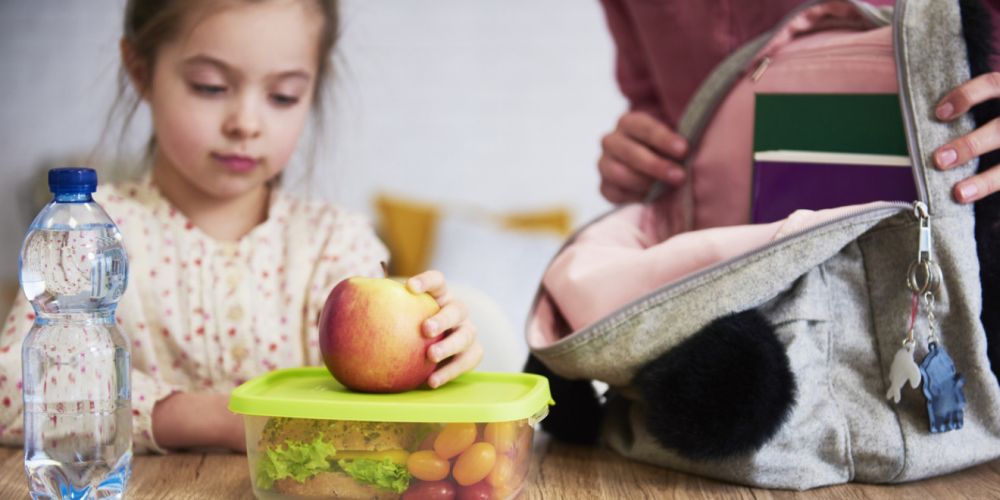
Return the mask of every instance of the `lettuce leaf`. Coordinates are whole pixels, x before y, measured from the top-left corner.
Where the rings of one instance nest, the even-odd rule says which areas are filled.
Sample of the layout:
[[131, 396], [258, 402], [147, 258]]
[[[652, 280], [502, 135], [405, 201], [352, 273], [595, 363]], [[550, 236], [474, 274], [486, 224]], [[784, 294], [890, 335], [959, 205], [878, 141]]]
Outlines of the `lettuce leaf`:
[[258, 462], [256, 482], [259, 489], [270, 489], [275, 481], [290, 477], [301, 483], [307, 479], [319, 473], [329, 471], [333, 468], [328, 459], [335, 457], [336, 450], [334, 446], [323, 441], [321, 433], [316, 439], [309, 443], [286, 440], [284, 446], [265, 450]]
[[347, 460], [343, 459], [337, 461], [337, 465], [346, 473], [356, 480], [398, 493], [402, 493], [408, 488], [411, 476], [406, 467], [395, 463], [388, 459], [379, 461], [368, 459], [361, 459]]

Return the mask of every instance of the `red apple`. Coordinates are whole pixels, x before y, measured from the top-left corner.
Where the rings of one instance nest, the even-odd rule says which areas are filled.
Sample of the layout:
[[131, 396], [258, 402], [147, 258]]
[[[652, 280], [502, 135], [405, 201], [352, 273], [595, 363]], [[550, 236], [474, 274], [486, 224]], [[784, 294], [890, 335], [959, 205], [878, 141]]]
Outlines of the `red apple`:
[[427, 347], [438, 339], [423, 336], [420, 325], [439, 310], [439, 306], [431, 296], [425, 293], [413, 293], [401, 282], [386, 278], [353, 277], [342, 281], [332, 290], [326, 301], [319, 323], [319, 342], [324, 362], [331, 374], [344, 386], [358, 391], [384, 393], [410, 390], [424, 383], [437, 365], [427, 359]]

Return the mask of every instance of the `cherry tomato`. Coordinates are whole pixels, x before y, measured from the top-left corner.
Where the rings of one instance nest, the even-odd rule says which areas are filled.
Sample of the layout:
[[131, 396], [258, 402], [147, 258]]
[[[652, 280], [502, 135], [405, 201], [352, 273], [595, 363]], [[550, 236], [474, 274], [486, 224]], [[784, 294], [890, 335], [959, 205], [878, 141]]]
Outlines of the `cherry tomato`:
[[457, 496], [458, 500], [493, 500], [493, 489], [486, 481], [473, 484], [472, 485], [459, 487]]
[[494, 487], [498, 488], [509, 484], [514, 475], [514, 463], [513, 459], [506, 455], [498, 455], [496, 461], [495, 465], [487, 477], [487, 482]]
[[440, 458], [449, 459], [461, 453], [469, 447], [475, 441], [478, 432], [477, 427], [474, 423], [450, 423], [445, 426], [438, 435], [434, 442], [434, 449]]
[[433, 445], [440, 431], [441, 430], [435, 430], [428, 434], [421, 442], [417, 450], [433, 450]]
[[453, 476], [456, 482], [462, 486], [467, 486], [481, 481], [489, 475], [495, 465], [497, 456], [495, 449], [492, 444], [484, 442], [478, 442], [468, 447], [459, 457], [454, 465], [453, 472]]
[[411, 484], [402, 496], [402, 500], [453, 500], [456, 496], [456, 491], [455, 487], [452, 483], [445, 481], [434, 481], [430, 482], [422, 481], [416, 481]]
[[515, 455], [513, 465], [513, 484], [518, 485], [524, 481], [529, 471], [532, 456], [533, 430], [532, 426], [525, 426], [520, 429], [515, 447]]
[[423, 481], [437, 481], [445, 479], [449, 475], [451, 465], [448, 461], [437, 456], [435, 452], [431, 450], [422, 450], [410, 454], [406, 462], [407, 468], [411, 475]]
[[515, 422], [509, 421], [507, 422], [497, 422], [486, 424], [484, 431], [484, 441], [493, 444], [498, 454], [504, 454], [509, 453], [513, 450], [516, 438], [517, 431]]
[[529, 457], [532, 451], [533, 437], [533, 429], [530, 425], [519, 428], [514, 447], [517, 461], [520, 461]]

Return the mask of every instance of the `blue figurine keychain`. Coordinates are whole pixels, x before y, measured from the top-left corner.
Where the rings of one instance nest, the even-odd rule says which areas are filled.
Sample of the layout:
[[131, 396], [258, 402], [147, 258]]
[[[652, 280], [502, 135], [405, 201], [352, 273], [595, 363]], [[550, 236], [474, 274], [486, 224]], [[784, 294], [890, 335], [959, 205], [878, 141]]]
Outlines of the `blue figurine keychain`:
[[[886, 397], [899, 403], [901, 387], [908, 382], [914, 389], [922, 378], [923, 384], [922, 391], [927, 400], [930, 432], [937, 433], [960, 429], [963, 425], [965, 400], [963, 389], [964, 377], [958, 373], [953, 361], [937, 339], [934, 310], [934, 292], [942, 281], [941, 271], [931, 257], [931, 241], [930, 218], [926, 206], [918, 201], [914, 207], [914, 213], [920, 222], [920, 233], [918, 258], [908, 269], [907, 284], [913, 293], [911, 310], [910, 327], [902, 347], [896, 354], [890, 369], [890, 388]], [[918, 366], [913, 359], [915, 342], [914, 332], [920, 297], [924, 299], [928, 328], [928, 353]]]
[[953, 361], [936, 339], [933, 310], [934, 298], [932, 292], [928, 291], [923, 295], [927, 312], [929, 329], [928, 344], [928, 353], [920, 364], [920, 370], [923, 380], [922, 391], [926, 398], [931, 432], [938, 433], [962, 428], [964, 415], [963, 409], [966, 402], [963, 390], [965, 379], [958, 373]]

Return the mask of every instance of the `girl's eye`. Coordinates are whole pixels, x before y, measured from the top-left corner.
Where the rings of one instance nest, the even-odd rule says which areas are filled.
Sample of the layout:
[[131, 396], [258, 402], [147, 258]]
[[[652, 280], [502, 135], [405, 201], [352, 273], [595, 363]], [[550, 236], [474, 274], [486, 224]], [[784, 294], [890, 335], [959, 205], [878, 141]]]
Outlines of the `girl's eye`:
[[278, 94], [272, 94], [271, 98], [274, 103], [280, 106], [291, 106], [299, 102], [299, 98], [295, 96], [290, 95]]
[[210, 96], [220, 95], [226, 91], [226, 87], [221, 85], [203, 84], [192, 83], [191, 88], [197, 93]]

